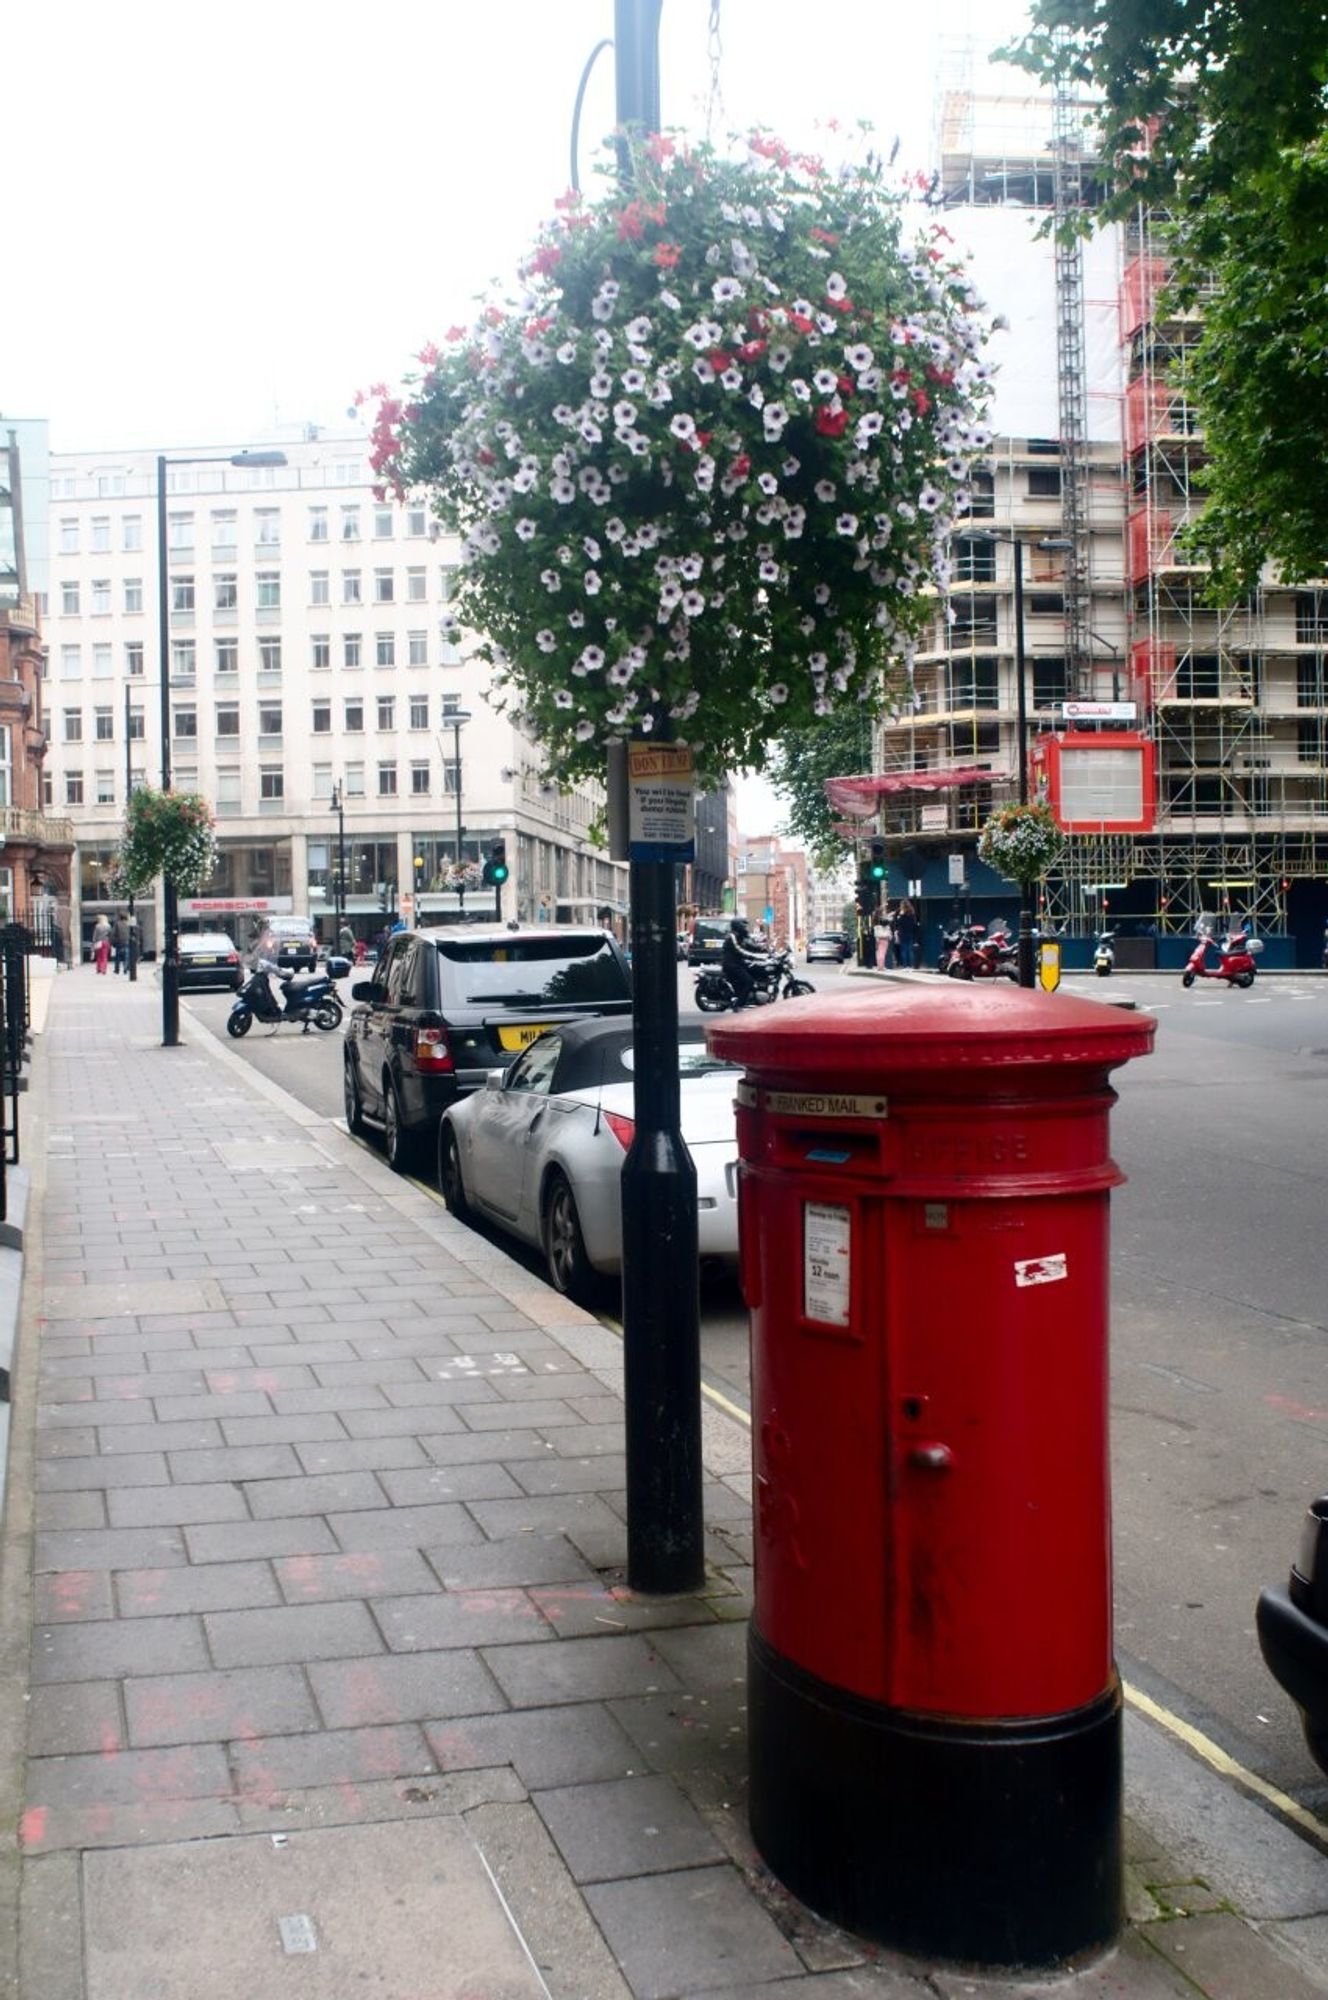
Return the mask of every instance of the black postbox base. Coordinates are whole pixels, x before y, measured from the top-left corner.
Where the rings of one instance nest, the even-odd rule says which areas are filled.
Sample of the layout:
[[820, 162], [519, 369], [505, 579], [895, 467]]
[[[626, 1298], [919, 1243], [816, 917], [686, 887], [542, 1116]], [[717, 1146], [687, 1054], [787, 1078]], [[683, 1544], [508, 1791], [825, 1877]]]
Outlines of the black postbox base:
[[890, 1710], [823, 1683], [773, 1651], [753, 1628], [749, 1642], [750, 1814], [754, 1840], [773, 1872], [808, 1906], [851, 1932], [919, 1956], [988, 1967], [1050, 1968], [1091, 1956], [1110, 1945], [1120, 1929], [1122, 1892], [1122, 1732], [1119, 1682], [1084, 1709], [1034, 1721], [977, 1723]]

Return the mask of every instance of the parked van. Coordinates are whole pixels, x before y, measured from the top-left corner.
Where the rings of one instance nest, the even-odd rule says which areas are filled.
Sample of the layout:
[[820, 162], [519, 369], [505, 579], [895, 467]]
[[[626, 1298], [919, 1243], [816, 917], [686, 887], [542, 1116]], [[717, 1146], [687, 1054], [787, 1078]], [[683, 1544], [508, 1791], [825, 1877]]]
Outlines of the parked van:
[[730, 929], [733, 918], [725, 915], [702, 915], [693, 920], [686, 957], [689, 966], [719, 963], [724, 940]]

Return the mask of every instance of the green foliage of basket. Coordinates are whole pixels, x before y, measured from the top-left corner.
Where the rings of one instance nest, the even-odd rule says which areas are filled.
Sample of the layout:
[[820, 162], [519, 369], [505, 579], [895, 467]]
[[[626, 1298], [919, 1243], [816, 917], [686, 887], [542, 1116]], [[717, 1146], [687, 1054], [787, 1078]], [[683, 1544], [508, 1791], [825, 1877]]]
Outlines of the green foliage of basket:
[[217, 851], [212, 810], [204, 799], [195, 794], [140, 787], [131, 795], [114, 867], [125, 894], [144, 895], [160, 875], [170, 880], [178, 893], [196, 894], [208, 884], [216, 868]]

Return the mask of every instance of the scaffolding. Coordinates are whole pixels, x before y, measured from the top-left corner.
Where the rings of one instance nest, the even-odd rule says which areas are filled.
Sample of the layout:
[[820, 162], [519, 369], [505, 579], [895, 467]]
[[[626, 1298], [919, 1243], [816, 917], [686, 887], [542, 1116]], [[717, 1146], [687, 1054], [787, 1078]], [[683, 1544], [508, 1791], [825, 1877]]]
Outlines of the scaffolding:
[[1054, 190], [1057, 369], [1063, 525], [1064, 540], [1068, 541], [1064, 585], [1068, 682], [1073, 695], [1086, 698], [1091, 692], [1090, 640], [1091, 620], [1090, 543], [1087, 488], [1088, 470], [1087, 383], [1082, 242], [1073, 229], [1084, 208], [1084, 130], [1078, 90], [1065, 64], [1058, 74], [1054, 94]]

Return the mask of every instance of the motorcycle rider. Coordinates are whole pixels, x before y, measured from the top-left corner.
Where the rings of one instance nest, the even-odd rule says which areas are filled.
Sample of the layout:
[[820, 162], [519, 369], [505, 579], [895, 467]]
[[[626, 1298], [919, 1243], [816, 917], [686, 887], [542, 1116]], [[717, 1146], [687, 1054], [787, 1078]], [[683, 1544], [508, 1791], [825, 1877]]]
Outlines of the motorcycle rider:
[[768, 966], [768, 955], [751, 940], [749, 927], [745, 919], [736, 916], [732, 921], [721, 946], [721, 968], [734, 991], [736, 1007], [740, 1008], [751, 1003], [756, 986], [749, 968], [754, 964]]

